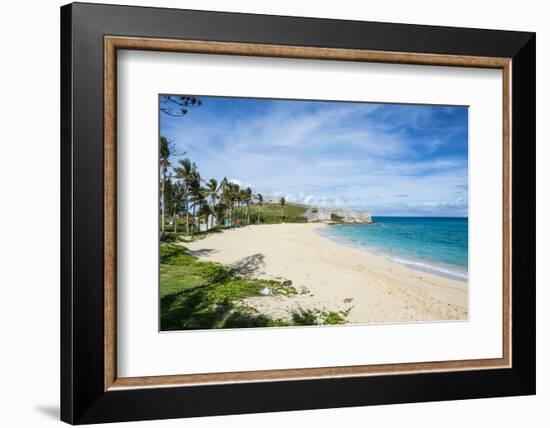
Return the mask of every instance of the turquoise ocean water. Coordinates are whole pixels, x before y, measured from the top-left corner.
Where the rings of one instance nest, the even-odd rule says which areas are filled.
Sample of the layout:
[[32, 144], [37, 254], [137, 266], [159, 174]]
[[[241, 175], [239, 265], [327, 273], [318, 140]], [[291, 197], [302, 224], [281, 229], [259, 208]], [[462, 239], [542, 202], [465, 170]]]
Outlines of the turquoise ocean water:
[[374, 224], [364, 225], [332, 225], [327, 228], [320, 229], [320, 233], [330, 239], [342, 244], [364, 249], [413, 268], [467, 281], [468, 276], [468, 218], [416, 217], [373, 217]]

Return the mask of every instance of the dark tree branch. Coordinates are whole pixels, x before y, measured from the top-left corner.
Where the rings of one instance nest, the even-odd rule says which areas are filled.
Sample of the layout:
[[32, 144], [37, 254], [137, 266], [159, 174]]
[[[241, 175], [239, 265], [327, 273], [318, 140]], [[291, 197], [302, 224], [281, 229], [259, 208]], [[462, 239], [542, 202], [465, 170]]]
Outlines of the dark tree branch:
[[193, 108], [201, 106], [202, 104], [201, 100], [197, 98], [192, 96], [170, 95], [166, 95], [160, 97], [160, 111], [165, 114], [175, 117], [182, 117], [187, 113], [189, 108]]

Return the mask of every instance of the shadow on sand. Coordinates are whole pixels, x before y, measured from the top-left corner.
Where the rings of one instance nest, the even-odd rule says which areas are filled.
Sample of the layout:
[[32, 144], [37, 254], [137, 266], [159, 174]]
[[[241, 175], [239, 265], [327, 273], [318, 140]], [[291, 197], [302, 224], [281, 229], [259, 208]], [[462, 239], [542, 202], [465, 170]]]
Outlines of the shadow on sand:
[[[242, 290], [252, 295], [258, 286], [246, 279], [259, 273], [264, 265], [265, 256], [261, 253], [246, 257], [233, 264], [227, 269], [217, 270], [214, 275], [204, 277], [204, 282], [196, 287], [181, 290], [168, 294], [161, 298], [161, 331], [196, 329], [228, 328], [267, 327], [273, 322], [269, 317], [256, 313], [241, 310], [234, 304], [242, 295]], [[189, 251], [190, 255], [206, 254], [212, 251], [208, 249]]]
[[265, 265], [264, 258], [266, 257], [262, 254], [258, 254], [250, 255], [237, 262], [231, 265], [231, 269], [235, 276], [249, 277], [263, 273], [262, 269]]

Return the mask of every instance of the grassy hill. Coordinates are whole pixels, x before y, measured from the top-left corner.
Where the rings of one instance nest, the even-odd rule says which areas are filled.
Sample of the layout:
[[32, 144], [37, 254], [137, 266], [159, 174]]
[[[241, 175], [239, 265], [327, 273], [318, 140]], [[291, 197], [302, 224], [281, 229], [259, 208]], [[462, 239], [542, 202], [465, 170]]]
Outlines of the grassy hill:
[[[250, 223], [257, 223], [258, 213], [260, 214], [260, 223], [265, 223], [269, 224], [281, 222], [281, 216], [282, 208], [280, 204], [270, 204], [264, 203], [261, 208], [255, 204], [250, 205]], [[304, 222], [308, 222], [304, 215], [308, 207], [286, 203], [284, 210], [284, 221], [289, 223]]]
[[[259, 224], [274, 224], [281, 223], [282, 208], [280, 204], [276, 204], [264, 203], [261, 208], [256, 204], [251, 204], [249, 208], [249, 214], [250, 224], [257, 224], [259, 219]], [[188, 236], [185, 234], [186, 228], [186, 220], [184, 216], [180, 216], [177, 221], [178, 229], [177, 233], [173, 233], [173, 226], [171, 223], [171, 217], [166, 216], [165, 221], [166, 233], [163, 240], [168, 241], [173, 241], [184, 240]], [[284, 223], [306, 223], [307, 219], [304, 215], [308, 207], [302, 205], [290, 204], [285, 204], [284, 213]], [[246, 207], [239, 207], [234, 214], [238, 217], [239, 224], [245, 226], [246, 224]], [[217, 233], [224, 229], [223, 223], [206, 232], [209, 233]], [[204, 237], [206, 233], [202, 232], [190, 230], [190, 236], [192, 235], [196, 238]], [[201, 219], [203, 226], [205, 222], [205, 216]]]

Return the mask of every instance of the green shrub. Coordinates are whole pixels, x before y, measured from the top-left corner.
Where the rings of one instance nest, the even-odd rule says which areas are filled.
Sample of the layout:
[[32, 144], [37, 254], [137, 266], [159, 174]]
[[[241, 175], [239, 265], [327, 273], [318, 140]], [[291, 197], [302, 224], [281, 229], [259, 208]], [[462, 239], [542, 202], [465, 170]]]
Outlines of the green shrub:
[[175, 244], [160, 244], [160, 264], [177, 265], [188, 265], [192, 263], [198, 259], [195, 257], [190, 255], [186, 252], [187, 248], [183, 246]]
[[262, 327], [299, 326], [325, 324], [344, 324], [347, 312], [325, 312], [317, 309], [297, 311], [291, 314], [291, 320], [273, 318], [260, 313], [255, 309], [244, 304], [243, 300], [249, 297], [262, 295], [261, 290], [267, 287], [273, 295], [290, 296], [300, 294], [290, 281], [283, 282], [242, 276], [237, 271], [216, 262], [201, 261], [196, 257], [189, 254], [183, 245], [170, 243], [160, 243], [160, 262], [161, 330]]
[[324, 324], [330, 325], [334, 325], [345, 324], [346, 320], [344, 316], [342, 316], [342, 313], [334, 312], [333, 311], [324, 313], [323, 312]]

